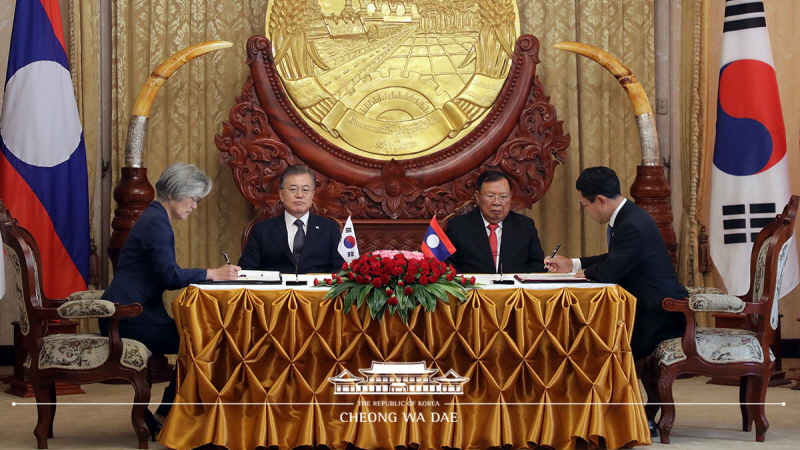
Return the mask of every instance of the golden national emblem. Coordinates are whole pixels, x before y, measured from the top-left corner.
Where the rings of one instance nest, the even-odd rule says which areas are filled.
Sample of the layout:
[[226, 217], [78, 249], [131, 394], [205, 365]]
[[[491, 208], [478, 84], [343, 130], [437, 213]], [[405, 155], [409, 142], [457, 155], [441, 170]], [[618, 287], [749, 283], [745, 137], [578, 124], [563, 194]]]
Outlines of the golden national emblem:
[[274, 0], [267, 9], [266, 33], [272, 43], [275, 65], [289, 99], [310, 126], [336, 146], [359, 156], [381, 160], [414, 158], [434, 153], [458, 141], [477, 125], [493, 105], [505, 82], [516, 41], [520, 33], [517, 5], [513, 0], [423, 0], [393, 1], [371, 0]]

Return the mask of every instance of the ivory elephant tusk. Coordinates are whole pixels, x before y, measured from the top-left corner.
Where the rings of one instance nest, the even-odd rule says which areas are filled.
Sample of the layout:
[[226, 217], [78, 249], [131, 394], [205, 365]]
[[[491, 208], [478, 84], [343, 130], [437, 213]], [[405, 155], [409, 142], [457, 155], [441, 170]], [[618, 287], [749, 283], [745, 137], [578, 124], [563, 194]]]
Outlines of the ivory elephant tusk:
[[152, 104], [157, 93], [160, 88], [172, 74], [189, 61], [204, 54], [221, 49], [231, 47], [233, 43], [226, 41], [210, 41], [190, 46], [172, 55], [156, 68], [150, 75], [141, 88], [135, 101], [128, 129], [128, 134], [125, 152], [125, 167], [132, 167], [136, 168], [143, 167], [144, 155], [144, 144], [147, 128], [147, 124]]
[[614, 56], [598, 48], [586, 44], [574, 42], [561, 42], [554, 45], [555, 48], [572, 52], [582, 55], [598, 63], [609, 71], [620, 83], [625, 90], [633, 106], [639, 131], [643, 166], [658, 166], [660, 160], [658, 140], [654, 117], [650, 103], [642, 86], [631, 70]]

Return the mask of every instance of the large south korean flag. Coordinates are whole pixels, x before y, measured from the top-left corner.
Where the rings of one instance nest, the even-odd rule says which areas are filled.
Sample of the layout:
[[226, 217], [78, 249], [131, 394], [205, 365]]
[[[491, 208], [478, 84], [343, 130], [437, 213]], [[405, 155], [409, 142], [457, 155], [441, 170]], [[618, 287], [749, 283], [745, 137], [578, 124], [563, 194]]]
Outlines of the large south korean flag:
[[[730, 294], [741, 295], [748, 291], [750, 258], [753, 242], [760, 229], [772, 222], [790, 198], [790, 191], [786, 134], [764, 10], [763, 1], [739, 0], [728, 0], [726, 4], [718, 100], [716, 138], [713, 161], [710, 225], [710, 243], [712, 258]], [[781, 295], [785, 295], [798, 284], [797, 250], [793, 240], [788, 262], [783, 275]]]

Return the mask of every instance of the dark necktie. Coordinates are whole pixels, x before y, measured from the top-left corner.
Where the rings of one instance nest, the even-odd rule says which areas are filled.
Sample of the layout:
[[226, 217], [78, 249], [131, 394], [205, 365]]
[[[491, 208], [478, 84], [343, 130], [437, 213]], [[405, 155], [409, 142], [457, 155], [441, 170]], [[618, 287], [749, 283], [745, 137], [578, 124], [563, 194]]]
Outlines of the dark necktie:
[[497, 239], [496, 230], [499, 226], [498, 224], [489, 224], [488, 227], [490, 231], [489, 236], [489, 242], [493, 260], [494, 265], [497, 266], [498, 256], [498, 243]]
[[607, 244], [610, 249], [610, 245], [611, 239], [613, 232], [613, 227], [610, 225], [608, 225], [607, 230]]
[[299, 262], [304, 244], [305, 239], [305, 235], [303, 227], [303, 222], [301, 219], [297, 219], [294, 223], [298, 229], [294, 237], [293, 248], [293, 254], [297, 264], [299, 264]]

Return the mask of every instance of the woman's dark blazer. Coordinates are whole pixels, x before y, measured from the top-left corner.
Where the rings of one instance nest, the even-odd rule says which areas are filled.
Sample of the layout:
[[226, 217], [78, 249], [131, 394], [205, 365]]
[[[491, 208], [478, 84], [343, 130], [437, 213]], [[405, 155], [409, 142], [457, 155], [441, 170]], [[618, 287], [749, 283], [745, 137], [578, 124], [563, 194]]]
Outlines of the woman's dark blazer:
[[122, 304], [142, 303], [144, 309], [143, 313], [136, 317], [122, 319], [129, 322], [145, 324], [162, 324], [174, 322], [165, 309], [162, 296], [165, 290], [174, 290], [183, 288], [193, 283], [204, 281], [207, 275], [207, 269], [184, 269], [178, 266], [176, 261], [174, 235], [167, 212], [159, 202], [153, 201], [146, 208], [131, 230], [122, 248], [112, 282], [103, 295], [104, 299]]

